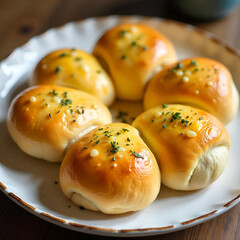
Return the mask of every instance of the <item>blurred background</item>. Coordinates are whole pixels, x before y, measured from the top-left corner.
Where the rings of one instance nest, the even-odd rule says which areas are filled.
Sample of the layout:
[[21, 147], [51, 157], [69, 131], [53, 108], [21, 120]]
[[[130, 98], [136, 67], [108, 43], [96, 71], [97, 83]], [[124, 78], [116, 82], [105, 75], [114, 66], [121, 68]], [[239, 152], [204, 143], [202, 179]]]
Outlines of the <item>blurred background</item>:
[[235, 47], [240, 48], [240, 13], [239, 0], [0, 0], [0, 61], [8, 55], [17, 47], [29, 40], [33, 36], [42, 33], [50, 28], [60, 26], [70, 21], [76, 21], [90, 17], [112, 15], [137, 15], [152, 16], [176, 20], [192, 24], [211, 32], [220, 38], [229, 42]]

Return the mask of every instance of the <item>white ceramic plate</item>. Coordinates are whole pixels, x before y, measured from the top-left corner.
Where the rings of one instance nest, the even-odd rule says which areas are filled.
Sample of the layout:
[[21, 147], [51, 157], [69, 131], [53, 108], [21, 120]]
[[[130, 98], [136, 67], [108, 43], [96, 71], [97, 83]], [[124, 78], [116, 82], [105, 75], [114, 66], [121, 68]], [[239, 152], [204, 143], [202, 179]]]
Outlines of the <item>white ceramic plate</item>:
[[[226, 211], [240, 201], [240, 165], [238, 159], [240, 155], [239, 141], [240, 131], [240, 113], [227, 127], [231, 136], [232, 144], [229, 163], [225, 171], [219, 180], [206, 189], [192, 192], [178, 192], [163, 187], [156, 201], [146, 208], [138, 212], [114, 216], [110, 216], [85, 210], [81, 210], [62, 195], [59, 185], [55, 182], [58, 178], [59, 164], [53, 164], [33, 158], [23, 153], [11, 139], [6, 128], [6, 113], [11, 100], [18, 92], [27, 87], [27, 82], [35, 65], [39, 59], [52, 50], [65, 47], [76, 47], [90, 52], [97, 40], [104, 31], [121, 22], [142, 22], [153, 27], [167, 35], [174, 43], [179, 58], [183, 58], [198, 55], [210, 57], [218, 60], [226, 65], [232, 73], [238, 89], [240, 85], [240, 52], [217, 40], [212, 34], [204, 32], [191, 26], [156, 18], [149, 18], [136, 16], [132, 17], [124, 17], [112, 16], [103, 18], [93, 18], [75, 23], [69, 23], [60, 28], [50, 30], [40, 36], [32, 38], [28, 43], [17, 49], [5, 60], [0, 65], [0, 169], [0, 187], [9, 197], [34, 214], [55, 224], [78, 231], [103, 235], [116, 236], [138, 236], [160, 234], [175, 231], [201, 223]], [[141, 112], [141, 107], [137, 110], [133, 104], [129, 106], [136, 110]], [[118, 109], [124, 110], [125, 106], [121, 105]]]

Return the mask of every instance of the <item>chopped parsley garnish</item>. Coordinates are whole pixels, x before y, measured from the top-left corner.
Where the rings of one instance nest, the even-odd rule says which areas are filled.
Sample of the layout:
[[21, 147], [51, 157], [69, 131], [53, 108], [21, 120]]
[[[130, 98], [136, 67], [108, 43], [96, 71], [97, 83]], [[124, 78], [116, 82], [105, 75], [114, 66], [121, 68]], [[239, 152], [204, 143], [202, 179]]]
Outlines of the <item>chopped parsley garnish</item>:
[[127, 58], [126, 55], [122, 55], [121, 59], [122, 57], [122, 61], [123, 60]]
[[199, 120], [203, 120], [203, 117], [200, 117]]
[[164, 108], [165, 108], [169, 107], [165, 104], [162, 104], [163, 109]]
[[191, 63], [191, 65], [196, 66], [197, 66], [197, 62], [194, 60], [192, 60]]
[[49, 117], [52, 118], [51, 112], [50, 114], [49, 112]]
[[144, 159], [145, 158], [136, 152], [131, 150], [130, 151], [135, 157]]
[[121, 135], [121, 133], [119, 132], [117, 132], [117, 135]]
[[100, 141], [101, 140], [97, 140], [95, 143], [96, 146]]
[[183, 132], [181, 132], [181, 135], [183, 135]]
[[64, 52], [63, 52], [58, 56], [60, 57], [64, 57], [68, 56], [68, 54]]
[[60, 110], [58, 110], [57, 113], [58, 115], [60, 112]]
[[88, 149], [88, 147], [83, 147], [83, 149]]
[[122, 37], [128, 32], [126, 30], [122, 30], [120, 33], [120, 37]]
[[74, 119], [73, 122], [76, 122], [78, 120]]
[[67, 98], [68, 96], [68, 92], [66, 92], [68, 91], [64, 92], [64, 97]]
[[114, 161], [116, 161], [116, 157], [114, 155], [113, 160]]
[[58, 74], [61, 70], [61, 66], [57, 66], [55, 70], [55, 73]]
[[123, 118], [121, 117], [126, 116], [129, 114], [126, 112], [122, 112], [124, 111], [119, 110], [118, 115], [115, 117], [118, 119]]
[[99, 128], [98, 130], [103, 130], [103, 128]]
[[81, 113], [81, 112], [78, 108], [77, 111], [80, 115]]
[[142, 49], [144, 50], [148, 50], [148, 46], [143, 46]]
[[58, 95], [58, 94], [54, 88], [51, 93], [50, 91], [49, 94], [53, 94], [54, 96]]
[[165, 129], [168, 127], [164, 124], [163, 127]]
[[121, 129], [125, 132], [129, 132], [130, 130], [123, 128]]
[[81, 61], [83, 59], [79, 57], [76, 57], [75, 60], [77, 61]]
[[67, 105], [72, 104], [72, 100], [70, 99], [62, 99], [61, 102], [62, 106], [66, 106]]
[[127, 140], [129, 143], [131, 141], [129, 137], [128, 136]]
[[137, 46], [137, 42], [135, 41], [134, 40], [131, 44], [131, 46]]
[[121, 146], [116, 146], [116, 142], [114, 141], [112, 142], [111, 143], [112, 150], [111, 148], [110, 153], [113, 154], [114, 154], [118, 152], [120, 147]]

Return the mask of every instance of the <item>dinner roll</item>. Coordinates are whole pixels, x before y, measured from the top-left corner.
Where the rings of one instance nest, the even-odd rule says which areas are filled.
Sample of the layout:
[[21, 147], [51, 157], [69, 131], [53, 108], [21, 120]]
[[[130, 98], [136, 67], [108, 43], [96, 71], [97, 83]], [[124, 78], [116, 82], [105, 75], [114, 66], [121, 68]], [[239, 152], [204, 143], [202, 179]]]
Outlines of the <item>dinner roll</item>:
[[161, 69], [162, 65], [172, 63], [177, 60], [174, 48], [172, 44], [165, 36], [151, 28], [141, 24], [135, 24], [125, 24], [119, 25], [110, 30], [103, 35], [96, 44], [93, 53], [99, 60], [105, 68], [110, 74], [115, 84], [118, 99], [129, 100], [142, 100], [145, 86], [148, 81], [155, 73]]
[[29, 88], [19, 94], [12, 102], [9, 108], [7, 119], [7, 124], [9, 132], [13, 139], [22, 150], [28, 154], [35, 157], [44, 159], [51, 162], [58, 162], [62, 161], [65, 149], [77, 139], [99, 125], [110, 123], [112, 119], [109, 111], [105, 105], [99, 100], [93, 96], [84, 92], [68, 88], [51, 85], [42, 85]]
[[76, 49], [60, 49], [62, 50], [57, 50], [50, 53], [42, 59], [39, 62], [34, 70], [32, 78], [30, 82], [31, 85], [52, 84], [69, 87], [75, 88], [91, 94], [95, 96], [108, 106], [111, 105], [115, 98], [115, 91], [112, 83], [109, 77], [99, 63], [95, 58], [95, 57], [83, 51]]
[[162, 179], [162, 183], [168, 187], [177, 190], [194, 190], [206, 187], [217, 179], [222, 173], [228, 160], [228, 156], [230, 145], [230, 138], [227, 131], [219, 120], [209, 113], [192, 107], [180, 105], [168, 105], [164, 104], [155, 108], [149, 110], [143, 113], [133, 122], [133, 126], [139, 130], [140, 134], [153, 152], [159, 163]]
[[138, 131], [130, 125], [119, 123], [114, 123], [102, 126], [93, 130], [75, 143], [66, 154], [62, 163], [60, 170], [60, 185], [64, 194], [76, 204], [88, 209], [95, 211], [100, 211], [107, 214], [119, 214], [142, 209], [154, 201], [158, 194], [160, 189], [160, 172], [155, 158], [151, 152], [139, 136]]
[[225, 124], [231, 121], [235, 116], [238, 110], [239, 104], [239, 95], [232, 79], [232, 77], [228, 69], [220, 63], [214, 60], [206, 58], [197, 57], [195, 58], [185, 59], [167, 67], [159, 73], [153, 77], [148, 86], [144, 98], [144, 106], [146, 110], [164, 103], [177, 103], [184, 104], [203, 109], [209, 112], [217, 117]]

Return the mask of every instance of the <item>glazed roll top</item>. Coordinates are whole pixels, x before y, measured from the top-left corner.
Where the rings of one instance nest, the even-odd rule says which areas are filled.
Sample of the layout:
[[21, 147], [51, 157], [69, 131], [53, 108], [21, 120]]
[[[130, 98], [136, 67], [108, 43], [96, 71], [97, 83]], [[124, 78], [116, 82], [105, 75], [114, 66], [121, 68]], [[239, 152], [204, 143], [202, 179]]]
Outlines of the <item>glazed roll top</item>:
[[232, 77], [228, 69], [220, 63], [214, 60], [206, 58], [193, 58], [182, 60], [165, 68], [151, 79], [146, 91], [144, 98], [144, 106], [146, 110], [157, 106], [163, 103], [175, 103], [184, 104], [203, 109], [214, 115], [225, 124], [231, 121], [235, 116], [238, 110], [239, 104], [239, 95], [232, 79]]
[[148, 81], [156, 72], [160, 70], [163, 65], [172, 63], [177, 60], [174, 48], [171, 42], [163, 35], [150, 27], [140, 24], [121, 24], [109, 30], [100, 38], [95, 47], [93, 53], [99, 60], [104, 68], [109, 72], [114, 82], [116, 88], [117, 98], [125, 100], [141, 100], [143, 97], [144, 89]]
[[61, 49], [52, 52], [40, 60], [35, 69], [31, 81], [31, 85], [50, 84], [61, 85], [59, 86], [71, 87], [91, 94], [95, 96], [108, 106], [111, 105], [115, 98], [115, 92], [113, 84], [105, 71], [98, 62], [95, 57], [85, 52], [78, 49]]
[[84, 92], [68, 88], [60, 87], [52, 85], [42, 85], [27, 89], [19, 94], [12, 102], [9, 108], [7, 120], [7, 125], [10, 133], [13, 139], [23, 151], [32, 156], [54, 162], [58, 162], [62, 161], [65, 149], [69, 145], [86, 133], [99, 125], [110, 123], [112, 121], [110, 112], [102, 102], [93, 96]]
[[160, 172], [155, 158], [151, 152], [139, 136], [137, 130], [130, 125], [119, 123], [113, 123], [93, 130], [75, 143], [66, 154], [62, 163], [60, 171], [60, 185], [64, 194], [76, 204], [84, 207], [84, 208], [109, 214], [118, 214], [142, 209], [154, 201], [158, 194], [160, 189]]
[[204, 111], [187, 106], [179, 105], [168, 105], [164, 104], [143, 113], [133, 122], [133, 126], [139, 130], [141, 136], [153, 152], [159, 163], [163, 184], [170, 188], [178, 190], [194, 190], [204, 188], [216, 180], [222, 173], [228, 160], [228, 156], [230, 145], [230, 138], [227, 131], [221, 122], [211, 114]]

